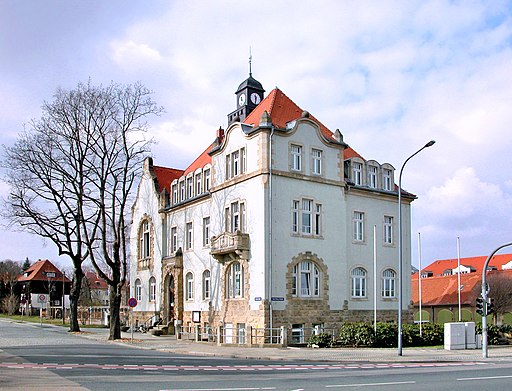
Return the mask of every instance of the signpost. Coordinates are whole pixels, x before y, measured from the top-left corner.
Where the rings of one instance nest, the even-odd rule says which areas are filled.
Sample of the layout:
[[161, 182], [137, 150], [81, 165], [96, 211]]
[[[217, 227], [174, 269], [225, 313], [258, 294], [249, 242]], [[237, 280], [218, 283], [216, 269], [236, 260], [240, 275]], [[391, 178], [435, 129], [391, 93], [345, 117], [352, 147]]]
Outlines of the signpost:
[[133, 334], [134, 330], [133, 321], [133, 310], [137, 305], [138, 304], [136, 298], [131, 297], [128, 301], [128, 304], [131, 309], [131, 319], [130, 323], [131, 335], [131, 343], [133, 343]]

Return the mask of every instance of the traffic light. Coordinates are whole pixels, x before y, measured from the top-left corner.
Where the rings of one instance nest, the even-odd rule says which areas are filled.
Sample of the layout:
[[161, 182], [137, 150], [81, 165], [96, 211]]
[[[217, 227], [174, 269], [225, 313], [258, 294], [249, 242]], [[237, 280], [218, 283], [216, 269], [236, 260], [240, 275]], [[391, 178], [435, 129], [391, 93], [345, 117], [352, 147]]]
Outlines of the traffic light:
[[477, 297], [476, 302], [476, 311], [479, 315], [483, 316], [485, 315], [484, 302], [482, 297]]
[[487, 300], [486, 313], [487, 315], [491, 314], [495, 312], [494, 301], [494, 299], [492, 298], [488, 298]]

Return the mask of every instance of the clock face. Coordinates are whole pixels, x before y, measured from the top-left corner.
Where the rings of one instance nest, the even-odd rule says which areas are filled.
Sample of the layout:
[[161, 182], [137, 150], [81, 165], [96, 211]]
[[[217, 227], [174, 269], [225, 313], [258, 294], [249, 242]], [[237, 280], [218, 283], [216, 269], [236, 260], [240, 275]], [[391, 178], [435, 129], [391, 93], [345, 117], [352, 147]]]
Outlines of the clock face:
[[238, 102], [239, 106], [243, 106], [245, 103], [245, 94], [241, 94], [239, 97], [239, 98]]
[[261, 100], [260, 96], [256, 93], [252, 93], [250, 97], [252, 103], [255, 104], [259, 104]]

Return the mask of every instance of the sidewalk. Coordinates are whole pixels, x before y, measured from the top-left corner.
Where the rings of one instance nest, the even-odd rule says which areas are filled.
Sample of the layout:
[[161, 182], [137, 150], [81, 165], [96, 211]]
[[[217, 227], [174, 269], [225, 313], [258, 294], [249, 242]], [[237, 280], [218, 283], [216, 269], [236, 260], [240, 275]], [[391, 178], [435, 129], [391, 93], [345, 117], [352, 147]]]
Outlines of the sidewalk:
[[131, 333], [122, 333], [123, 339], [118, 341], [108, 341], [108, 329], [84, 329], [79, 336], [109, 343], [123, 344], [139, 348], [170, 352], [177, 354], [268, 360], [300, 360], [338, 362], [401, 363], [469, 362], [512, 361], [512, 346], [493, 346], [489, 347], [487, 359], [482, 358], [482, 349], [468, 350], [445, 350], [441, 348], [403, 348], [402, 356], [398, 356], [397, 348], [331, 348], [319, 349], [290, 347], [286, 348], [267, 348], [236, 346], [221, 346], [211, 343], [178, 340], [173, 336], [154, 336], [148, 333], [133, 332], [133, 342], [131, 342]]

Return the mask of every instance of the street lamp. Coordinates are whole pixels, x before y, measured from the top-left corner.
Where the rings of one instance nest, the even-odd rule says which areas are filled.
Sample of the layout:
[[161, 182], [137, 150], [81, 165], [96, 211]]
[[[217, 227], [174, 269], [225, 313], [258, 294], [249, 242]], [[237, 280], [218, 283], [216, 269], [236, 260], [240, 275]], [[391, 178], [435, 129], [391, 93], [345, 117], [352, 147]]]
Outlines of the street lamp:
[[398, 195], [398, 225], [399, 231], [398, 238], [399, 260], [398, 270], [399, 278], [398, 282], [399, 286], [398, 316], [398, 355], [402, 357], [402, 309], [403, 293], [402, 285], [403, 275], [403, 269], [402, 265], [403, 261], [402, 256], [402, 226], [401, 217], [402, 213], [401, 196], [402, 189], [401, 185], [402, 175], [405, 166], [408, 161], [424, 149], [432, 146], [436, 142], [433, 140], [431, 140], [421, 148], [414, 153], [406, 159], [401, 168], [399, 176]]

